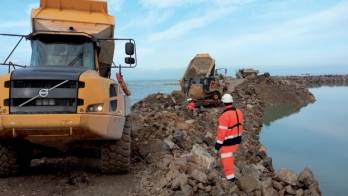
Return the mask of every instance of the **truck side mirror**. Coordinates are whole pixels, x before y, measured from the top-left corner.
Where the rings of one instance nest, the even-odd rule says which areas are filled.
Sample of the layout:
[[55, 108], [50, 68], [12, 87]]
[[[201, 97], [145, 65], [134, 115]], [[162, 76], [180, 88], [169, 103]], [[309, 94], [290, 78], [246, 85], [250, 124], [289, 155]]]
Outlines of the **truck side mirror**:
[[135, 64], [135, 58], [131, 57], [126, 57], [125, 59], [125, 63], [131, 65]]
[[125, 53], [130, 56], [134, 55], [135, 51], [135, 47], [134, 43], [130, 42], [127, 42], [125, 45]]

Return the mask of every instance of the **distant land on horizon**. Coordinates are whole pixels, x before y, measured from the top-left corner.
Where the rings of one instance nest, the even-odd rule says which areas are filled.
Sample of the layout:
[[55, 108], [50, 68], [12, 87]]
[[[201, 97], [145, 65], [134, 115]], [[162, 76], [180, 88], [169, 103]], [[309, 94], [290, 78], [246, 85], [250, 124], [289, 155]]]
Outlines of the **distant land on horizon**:
[[[251, 68], [258, 69], [261, 73], [268, 72], [272, 75], [282, 75], [280, 76], [289, 75], [302, 75], [306, 74], [315, 75], [319, 75], [334, 74], [343, 75], [348, 74], [348, 65], [344, 66], [278, 66], [280, 67], [272, 66], [240, 66], [232, 67], [228, 68], [228, 76], [234, 76], [237, 70], [243, 68]], [[125, 79], [132, 80], [180, 80], [184, 73], [186, 68], [168, 69], [157, 70], [143, 69], [139, 66], [138, 68], [128, 70], [128, 69], [123, 70], [123, 72]]]
[[[348, 74], [348, 65], [334, 66], [263, 66], [261, 65], [249, 66], [231, 66], [227, 67], [229, 76], [234, 76], [237, 70], [243, 68], [251, 68], [258, 69], [261, 73], [268, 72], [272, 75], [282, 75], [280, 76], [289, 75], [300, 75], [307, 74], [314, 75], [337, 74], [341, 75]], [[133, 80], [131, 81], [140, 80], [180, 80], [185, 72], [186, 67], [176, 68], [158, 69], [152, 70], [147, 67], [143, 67], [140, 65], [134, 69], [123, 69], [122, 71], [124, 76], [126, 80]], [[7, 67], [0, 67], [0, 74], [7, 73]], [[117, 69], [113, 69], [112, 74], [113, 79], [117, 70]], [[217, 66], [218, 68], [222, 68], [224, 66]]]

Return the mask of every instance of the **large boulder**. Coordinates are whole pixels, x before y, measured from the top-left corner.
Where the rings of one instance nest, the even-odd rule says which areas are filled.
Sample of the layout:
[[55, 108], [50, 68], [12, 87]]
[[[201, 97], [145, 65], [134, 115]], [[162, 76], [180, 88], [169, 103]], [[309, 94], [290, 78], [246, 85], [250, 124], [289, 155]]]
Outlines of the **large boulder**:
[[180, 172], [175, 168], [171, 168], [168, 173], [164, 176], [163, 176], [158, 180], [156, 185], [155, 186], [155, 190], [160, 190], [164, 187], [168, 185], [173, 179], [177, 178], [180, 174]]
[[172, 140], [172, 136], [168, 136], [170, 137], [165, 138], [163, 141], [164, 144], [166, 149], [169, 150], [173, 150], [176, 146], [174, 142]]
[[255, 190], [260, 189], [260, 182], [255, 178], [257, 177], [247, 175], [245, 176], [240, 176], [242, 177], [238, 178], [237, 183], [238, 187], [245, 192], [250, 193]]
[[266, 169], [262, 164], [254, 164], [246, 165], [246, 164], [241, 167], [241, 174], [244, 175], [254, 176], [259, 179], [262, 174]]
[[296, 195], [297, 192], [296, 191], [292, 186], [289, 185], [285, 187], [286, 194], [287, 193], [292, 195]]
[[273, 178], [269, 177], [265, 179], [261, 182], [261, 190], [263, 195], [268, 196], [277, 196], [279, 195], [277, 191], [273, 188], [272, 183], [272, 179]]
[[321, 194], [321, 192], [319, 188], [318, 184], [314, 184], [316, 183], [312, 184], [309, 188], [310, 194], [312, 196], [320, 196]]
[[169, 154], [164, 155], [162, 158], [161, 156], [161, 161], [157, 162], [157, 166], [158, 168], [163, 170], [168, 169], [168, 168], [170, 164], [173, 160], [173, 156]]
[[208, 170], [210, 170], [214, 168], [216, 164], [216, 161], [214, 157], [205, 149], [200, 145], [196, 144], [195, 144], [192, 149], [191, 154], [192, 152], [192, 156], [193, 162], [194, 162], [203, 169]]
[[282, 168], [277, 172], [276, 176], [277, 178], [286, 183], [294, 186], [297, 184], [297, 176], [293, 171], [286, 169]]
[[298, 182], [301, 184], [304, 184], [309, 190], [312, 196], [313, 195], [321, 195], [321, 191], [320, 190], [318, 181], [315, 178], [312, 171], [308, 168], [306, 168], [299, 174], [298, 178]]
[[317, 181], [316, 181], [314, 176], [312, 172], [309, 168], [306, 168], [299, 174], [298, 179], [299, 182], [304, 184], [307, 187], [311, 187], [309, 186], [313, 184], [313, 183], [317, 183]]
[[225, 191], [220, 187], [222, 186], [215, 186], [214, 188], [213, 186], [212, 192], [211, 190], [212, 195], [217, 196], [225, 196], [226, 195]]
[[179, 191], [175, 192], [175, 194], [173, 195], [178, 196], [189, 196], [193, 195], [193, 190], [191, 186], [187, 184], [181, 188], [181, 191]]
[[153, 139], [155, 140], [151, 140], [144, 144], [141, 144], [139, 147], [139, 151], [141, 155], [141, 156], [145, 157], [149, 155], [150, 154], [158, 154], [167, 152], [166, 146], [165, 145], [162, 140], [157, 139]]
[[197, 169], [194, 169], [190, 174], [191, 177], [196, 180], [203, 183], [207, 183], [208, 182], [208, 178], [206, 174], [203, 172]]
[[179, 174], [172, 182], [171, 186], [172, 190], [178, 190], [180, 188], [181, 190], [185, 189], [185, 187], [188, 183], [188, 176], [185, 174]]
[[279, 182], [274, 180], [272, 182], [274, 188], [279, 191], [283, 189], [283, 185]]
[[304, 196], [304, 192], [303, 189], [300, 189], [296, 190], [296, 196]]

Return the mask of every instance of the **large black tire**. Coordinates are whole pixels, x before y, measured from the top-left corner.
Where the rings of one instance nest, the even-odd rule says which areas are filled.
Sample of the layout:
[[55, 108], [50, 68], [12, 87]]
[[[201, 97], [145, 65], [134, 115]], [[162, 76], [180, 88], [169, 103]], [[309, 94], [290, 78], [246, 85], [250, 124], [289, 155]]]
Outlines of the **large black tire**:
[[129, 171], [130, 166], [131, 146], [131, 123], [129, 119], [127, 117], [125, 124], [122, 137], [120, 140], [114, 141], [104, 141], [101, 146], [101, 172], [105, 174], [120, 173], [128, 173]]
[[27, 170], [30, 166], [32, 153], [30, 146], [26, 145], [23, 145], [19, 143], [18, 142], [16, 146], [15, 147], [14, 142], [0, 142], [0, 177], [8, 177], [18, 175], [19, 173], [27, 171]]

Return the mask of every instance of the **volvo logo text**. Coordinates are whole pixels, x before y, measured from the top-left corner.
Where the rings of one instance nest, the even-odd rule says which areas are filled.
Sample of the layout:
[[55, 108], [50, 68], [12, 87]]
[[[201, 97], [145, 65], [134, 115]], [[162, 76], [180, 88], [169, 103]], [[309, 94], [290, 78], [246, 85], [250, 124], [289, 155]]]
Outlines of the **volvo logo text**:
[[43, 98], [48, 96], [49, 93], [49, 89], [41, 89], [39, 92], [39, 96]]

